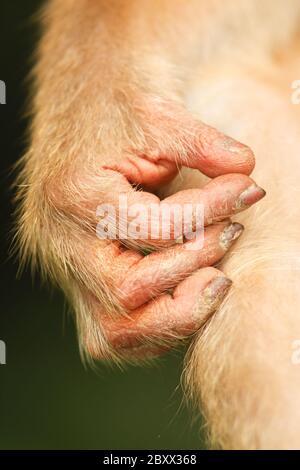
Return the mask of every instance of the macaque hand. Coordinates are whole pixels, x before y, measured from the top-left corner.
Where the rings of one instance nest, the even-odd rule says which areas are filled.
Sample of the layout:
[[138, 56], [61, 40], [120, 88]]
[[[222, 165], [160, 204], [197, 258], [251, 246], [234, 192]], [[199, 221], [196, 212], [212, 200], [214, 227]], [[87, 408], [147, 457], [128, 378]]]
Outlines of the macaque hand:
[[[80, 120], [78, 105], [68, 110], [63, 122], [66, 127], [64, 131], [56, 129], [60, 116], [48, 118], [47, 136], [34, 130], [32, 147], [26, 158], [22, 176], [23, 186], [20, 230], [21, 252], [30, 254], [35, 262], [63, 288], [74, 307], [82, 350], [95, 359], [133, 360], [147, 358], [159, 354], [177, 341], [190, 335], [199, 329], [221, 302], [232, 282], [213, 266], [218, 263], [242, 232], [243, 228], [240, 224], [230, 222], [229, 217], [261, 200], [265, 193], [248, 177], [254, 166], [254, 158], [250, 149], [197, 120], [176, 102], [150, 96], [116, 101], [98, 104], [105, 109], [106, 115], [86, 113], [86, 122], [74, 123], [75, 115]], [[204, 188], [182, 190], [162, 200], [155, 194], [156, 190], [173, 179], [183, 165], [198, 170], [213, 179]], [[189, 207], [189, 218], [175, 218]], [[37, 116], [36, 128], [40, 129], [38, 121], [43, 116]], [[171, 215], [166, 223], [166, 209]], [[141, 223], [137, 229], [137, 218]]]

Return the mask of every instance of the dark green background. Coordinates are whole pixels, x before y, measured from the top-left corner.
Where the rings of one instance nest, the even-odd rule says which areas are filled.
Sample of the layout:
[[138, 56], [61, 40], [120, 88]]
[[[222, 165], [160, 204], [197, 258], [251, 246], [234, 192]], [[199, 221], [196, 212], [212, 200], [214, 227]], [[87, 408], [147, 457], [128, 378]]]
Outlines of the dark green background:
[[158, 362], [155, 366], [144, 368], [131, 367], [124, 372], [100, 366], [98, 373], [85, 369], [80, 360], [73, 323], [65, 312], [64, 300], [58, 292], [51, 292], [49, 287], [40, 288], [38, 280], [33, 283], [28, 272], [16, 280], [17, 263], [7, 256], [12, 218], [11, 192], [10, 187], [13, 177], [10, 173], [11, 167], [24, 150], [24, 132], [27, 123], [23, 116], [27, 91], [24, 81], [29, 69], [31, 57], [38, 32], [30, 19], [41, 2], [31, 0], [0, 0], [0, 79], [5, 81], [7, 86], [7, 105], [0, 105], [1, 165], [0, 181], [1, 187], [1, 240], [3, 247], [1, 258], [0, 337], [7, 344], [7, 365], [0, 367], [0, 449], [134, 449], [196, 448], [200, 446], [199, 427], [192, 415], [182, 404], [182, 393], [179, 386], [183, 354], [171, 355]]

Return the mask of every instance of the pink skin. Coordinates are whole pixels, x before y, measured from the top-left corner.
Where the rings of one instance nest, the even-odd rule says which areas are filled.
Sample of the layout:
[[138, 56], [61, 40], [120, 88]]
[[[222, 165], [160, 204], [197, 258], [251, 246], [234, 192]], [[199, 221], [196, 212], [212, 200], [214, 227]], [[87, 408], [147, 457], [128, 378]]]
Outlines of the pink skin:
[[[255, 184], [251, 178], [245, 175], [236, 173], [229, 174], [217, 177], [209, 182], [202, 189], [192, 189], [180, 191], [173, 195], [168, 197], [161, 201], [155, 194], [143, 191], [132, 191], [131, 187], [124, 191], [124, 183], [122, 189], [122, 193], [113, 192], [113, 198], [109, 199], [109, 203], [114, 204], [117, 210], [119, 201], [119, 194], [126, 195], [128, 207], [137, 204], [142, 204], [149, 207], [149, 235], [148, 239], [131, 240], [127, 240], [125, 244], [135, 248], [141, 248], [149, 246], [159, 249], [164, 248], [173, 244], [176, 237], [174, 233], [171, 219], [170, 236], [170, 240], [165, 240], [161, 238], [162, 231], [163, 207], [167, 205], [180, 205], [183, 210], [184, 204], [193, 204], [193, 215], [196, 216], [195, 209], [197, 204], [201, 204], [204, 209], [204, 225], [206, 226], [224, 219], [228, 218], [254, 204], [264, 197], [265, 191]], [[157, 218], [150, 217], [150, 204], [160, 205], [160, 214]], [[151, 239], [150, 235], [155, 226], [158, 238]], [[186, 226], [184, 230], [191, 231], [196, 228]]]
[[[196, 241], [189, 241], [184, 244], [175, 246], [162, 251], [153, 253], [145, 257], [141, 255], [137, 254], [137, 263], [132, 266], [126, 274], [126, 278], [121, 283], [119, 288], [121, 301], [125, 308], [131, 310], [139, 307], [165, 291], [173, 288], [182, 280], [198, 269], [216, 264], [224, 255], [228, 248], [222, 244], [220, 238], [225, 228], [231, 226], [228, 222], [216, 225], [212, 225], [205, 230], [204, 239], [204, 246], [200, 249], [193, 249], [192, 245], [196, 245]], [[243, 229], [241, 225], [241, 230], [240, 235]]]
[[[129, 196], [129, 204], [142, 203], [159, 203], [159, 199], [152, 193], [132, 190], [130, 183], [142, 184], [149, 189], [157, 187], [174, 177], [178, 169], [178, 164], [198, 169], [207, 175], [216, 177], [203, 188], [181, 191], [167, 198], [163, 202], [167, 204], [203, 203], [205, 212], [205, 230], [204, 247], [200, 250], [187, 250], [185, 245], [191, 241], [144, 256], [138, 251], [139, 245], [132, 249], [124, 249], [119, 242], [109, 242], [102, 257], [102, 264], [121, 304], [129, 314], [124, 316], [111, 316], [103, 311], [94, 298], [93, 303], [94, 314], [99, 317], [107, 341], [115, 350], [141, 357], [148, 354], [157, 354], [166, 348], [155, 346], [155, 341], [190, 335], [198, 329], [209, 315], [217, 308], [230, 286], [230, 281], [219, 271], [208, 266], [216, 264], [224, 255], [242, 231], [242, 227], [225, 246], [221, 241], [222, 234], [228, 226], [232, 227], [229, 222], [213, 224], [227, 218], [259, 201], [266, 193], [248, 177], [254, 166], [254, 156], [249, 148], [225, 136], [214, 129], [201, 124], [202, 138], [200, 133], [197, 145], [198, 153], [189, 155], [183, 162], [171, 156], [158, 157], [134, 156], [127, 158], [119, 166], [105, 167], [106, 172], [119, 173], [122, 183], [122, 192]], [[116, 193], [109, 193], [108, 200], [112, 202], [111, 197], [118, 199]], [[144, 342], [145, 337], [154, 342], [152, 346]], [[124, 183], [124, 175], [127, 180], [128, 189]], [[136, 347], [139, 353], [135, 354]]]
[[198, 129], [194, 130], [195, 136], [190, 144], [193, 151], [187, 152], [187, 155], [174, 154], [160, 155], [155, 152], [147, 154], [132, 153], [118, 165], [108, 167], [118, 171], [127, 178], [129, 182], [143, 185], [149, 189], [152, 189], [171, 180], [176, 174], [181, 166], [197, 169], [211, 178], [222, 175], [235, 172], [249, 175], [253, 171], [255, 164], [255, 158], [250, 148], [223, 134], [214, 128], [206, 125], [200, 122], [196, 123]]
[[[164, 294], [149, 302], [143, 306], [132, 311], [129, 316], [113, 319], [107, 316], [102, 317], [102, 321], [109, 343], [117, 350], [121, 350], [125, 353], [132, 348], [143, 346], [142, 351], [144, 351], [143, 340], [146, 337], [154, 342], [152, 349], [152, 354], [158, 354], [168, 349], [168, 343], [163, 343], [175, 337], [185, 337], [192, 334], [201, 327], [226, 294], [232, 283], [217, 270], [213, 268], [204, 268], [195, 272], [177, 285], [172, 295]], [[155, 344], [155, 339], [159, 339], [158, 343], [162, 341], [161, 347]], [[149, 352], [149, 346], [145, 349]]]

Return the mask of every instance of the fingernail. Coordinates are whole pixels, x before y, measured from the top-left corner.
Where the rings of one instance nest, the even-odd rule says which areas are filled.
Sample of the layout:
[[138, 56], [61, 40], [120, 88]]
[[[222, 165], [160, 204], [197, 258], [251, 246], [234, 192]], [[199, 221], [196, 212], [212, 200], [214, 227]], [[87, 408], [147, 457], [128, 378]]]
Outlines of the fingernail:
[[232, 153], [241, 154], [247, 154], [252, 153], [251, 149], [247, 146], [231, 138], [226, 136], [226, 137], [222, 142], [222, 147], [226, 150]]
[[252, 205], [260, 200], [266, 195], [266, 191], [262, 189], [262, 188], [255, 184], [253, 184], [241, 193], [237, 201], [236, 206], [236, 210], [241, 210], [246, 208]]
[[242, 233], [244, 229], [244, 226], [238, 223], [232, 223], [224, 229], [220, 236], [220, 244], [222, 248], [226, 251], [228, 250], [235, 240], [239, 238]]
[[211, 281], [205, 289], [203, 293], [203, 297], [206, 303], [212, 306], [217, 307], [222, 301], [224, 299], [232, 284], [232, 281], [228, 278], [222, 276], [218, 276]]

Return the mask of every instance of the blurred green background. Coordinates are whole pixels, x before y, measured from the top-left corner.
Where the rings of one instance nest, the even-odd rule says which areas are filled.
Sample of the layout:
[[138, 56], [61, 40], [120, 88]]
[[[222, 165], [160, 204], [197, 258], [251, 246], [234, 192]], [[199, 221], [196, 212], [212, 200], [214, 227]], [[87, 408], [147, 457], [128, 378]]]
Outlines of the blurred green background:
[[17, 281], [17, 263], [8, 257], [12, 219], [11, 191], [10, 186], [13, 180], [10, 168], [24, 151], [24, 133], [27, 123], [23, 117], [27, 92], [25, 82], [38, 33], [31, 18], [42, 2], [35, 0], [0, 0], [0, 79], [7, 83], [7, 105], [0, 105], [1, 147], [1, 241], [2, 245], [1, 256], [0, 338], [7, 343], [7, 365], [0, 365], [0, 449], [195, 449], [201, 447], [200, 424], [182, 403], [183, 397], [179, 384], [182, 368], [183, 353], [172, 354], [159, 361], [155, 366], [142, 368], [132, 367], [123, 372], [100, 365], [98, 373], [85, 369], [80, 361], [73, 321], [67, 315], [62, 295], [46, 287], [40, 288], [38, 280], [33, 283], [28, 271]]

